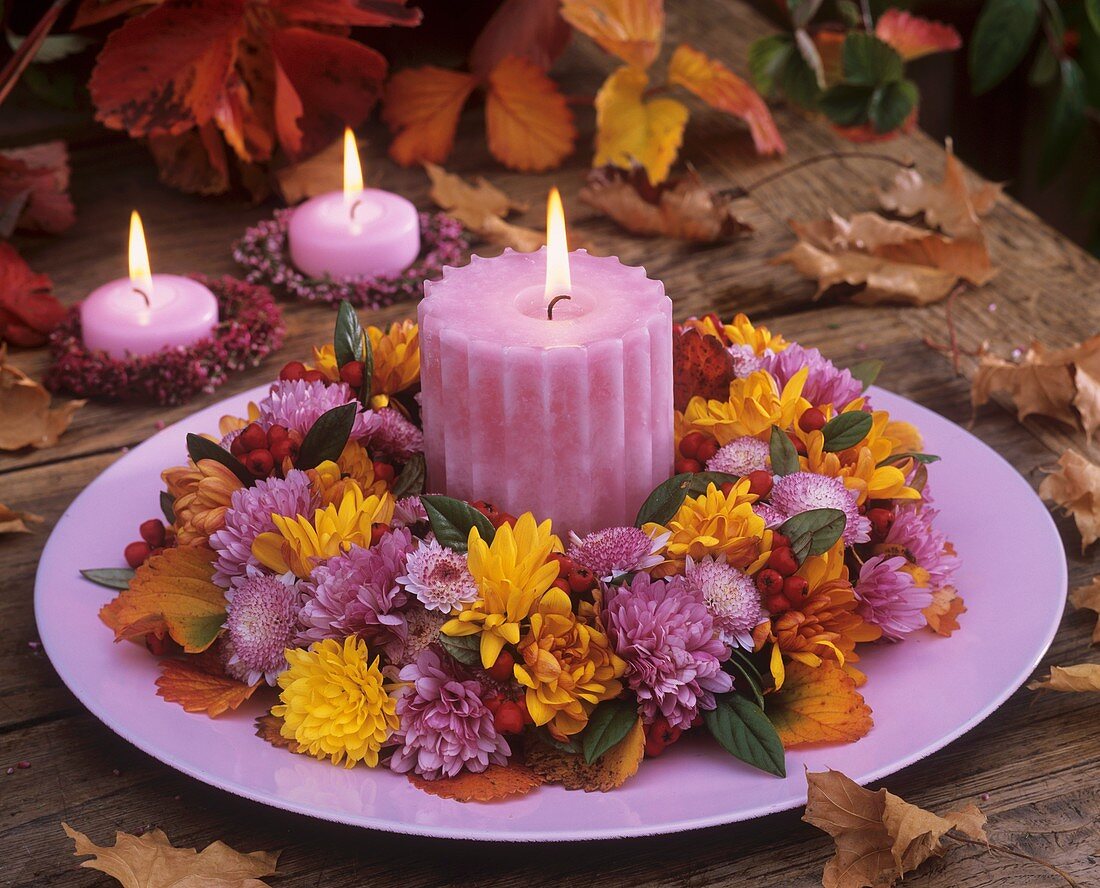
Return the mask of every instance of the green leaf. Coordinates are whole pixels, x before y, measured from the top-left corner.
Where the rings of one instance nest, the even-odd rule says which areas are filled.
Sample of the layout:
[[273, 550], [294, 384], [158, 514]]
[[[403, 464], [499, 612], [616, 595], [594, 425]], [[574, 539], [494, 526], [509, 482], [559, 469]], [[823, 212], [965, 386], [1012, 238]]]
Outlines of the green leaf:
[[713, 484], [720, 489], [724, 484], [735, 483], [739, 480], [738, 476], [729, 473], [704, 471], [692, 474], [687, 496], [697, 497], [706, 494], [709, 485]]
[[188, 455], [196, 464], [202, 459], [211, 459], [228, 468], [247, 488], [255, 483], [255, 478], [234, 455], [209, 439], [199, 435], [188, 433], [186, 437], [186, 444]]
[[1083, 0], [1089, 23], [1096, 34], [1100, 35], [1100, 0]]
[[368, 406], [373, 393], [372, 389], [373, 383], [374, 362], [373, 347], [369, 335], [365, 334], [363, 338], [363, 361], [364, 365], [363, 378], [363, 384], [359, 394], [360, 400], [365, 407]]
[[795, 473], [801, 470], [797, 452], [788, 435], [777, 426], [773, 426], [770, 439], [770, 451], [771, 469], [774, 475], [783, 476]]
[[871, 87], [841, 83], [830, 88], [823, 93], [819, 102], [819, 109], [832, 122], [840, 126], [857, 126], [866, 123], [869, 117], [869, 106], [875, 89]]
[[80, 569], [81, 575], [92, 582], [105, 587], [118, 590], [127, 590], [135, 574], [135, 570], [128, 568], [105, 568], [101, 569]]
[[817, 12], [822, 4], [823, 0], [787, 0], [787, 5], [793, 25], [797, 28], [803, 28], [807, 26]]
[[592, 712], [582, 737], [582, 749], [587, 763], [591, 764], [598, 760], [604, 753], [619, 743], [631, 731], [638, 719], [636, 704], [630, 699], [614, 699], [601, 704]]
[[884, 361], [873, 359], [869, 359], [852, 364], [848, 369], [853, 377], [862, 383], [864, 392], [875, 382], [884, 366]]
[[491, 543], [495, 535], [495, 529], [487, 517], [465, 502], [441, 495], [425, 495], [420, 498], [427, 513], [431, 527], [439, 543], [455, 551], [467, 552], [470, 528], [477, 527], [481, 539], [487, 543]]
[[908, 459], [912, 459], [919, 464], [927, 464], [939, 461], [942, 458], [936, 455], [917, 452], [906, 451], [893, 454], [878, 463], [876, 467], [880, 467], [902, 462]]
[[885, 84], [875, 89], [870, 100], [868, 115], [871, 123], [877, 133], [888, 133], [900, 128], [916, 105], [919, 98], [919, 91], [914, 81], [904, 79]]
[[364, 332], [354, 308], [346, 299], [339, 303], [333, 339], [334, 350], [338, 368], [351, 362], [363, 360], [364, 350], [363, 342], [365, 337]]
[[174, 504], [174, 498], [166, 491], [161, 491], [159, 498], [160, 507], [167, 523], [172, 525], [175, 521]]
[[417, 494], [423, 491], [426, 478], [426, 466], [423, 454], [417, 453], [405, 465], [395, 480], [392, 492], [395, 498], [401, 498]]
[[823, 91], [815, 69], [815, 63], [820, 64], [820, 59], [812, 60], [806, 56], [810, 53], [816, 54], [816, 49], [808, 36], [800, 43], [796, 40], [796, 51], [790, 54], [779, 74], [778, 81], [780, 89], [788, 100], [801, 107], [811, 110], [815, 109]]
[[536, 731], [536, 735], [539, 741], [545, 744], [568, 754], [577, 755], [582, 753], [581, 745], [573, 738], [567, 741], [561, 741], [551, 735], [548, 730], [540, 729]]
[[757, 90], [764, 96], [769, 97], [776, 93], [780, 74], [792, 53], [797, 53], [792, 37], [788, 34], [774, 34], [759, 39], [753, 42], [749, 48], [748, 61], [750, 76]]
[[821, 430], [824, 437], [823, 449], [828, 452], [839, 452], [858, 445], [869, 433], [873, 424], [873, 418], [871, 414], [860, 410], [855, 410], [845, 413], [841, 413], [825, 424]]
[[656, 487], [647, 498], [641, 507], [635, 521], [635, 526], [641, 528], [647, 523], [665, 524], [675, 515], [686, 498], [692, 482], [692, 473], [682, 473], [674, 476]]
[[716, 709], [703, 712], [704, 720], [711, 734], [731, 755], [761, 770], [779, 777], [786, 777], [784, 751], [779, 736], [761, 708], [751, 701], [736, 694], [718, 697]]
[[810, 509], [786, 520], [779, 528], [779, 532], [789, 538], [794, 555], [800, 564], [809, 556], [822, 554], [829, 550], [840, 538], [846, 526], [846, 515], [840, 509]]
[[1043, 86], [1053, 81], [1059, 70], [1057, 59], [1046, 41], [1040, 41], [1028, 77], [1029, 84], [1033, 86]]
[[735, 690], [742, 693], [750, 695], [759, 707], [764, 708], [763, 684], [760, 673], [747, 653], [738, 648], [734, 648], [730, 657], [724, 665], [725, 670], [733, 674], [735, 679]]
[[302, 470], [310, 469], [327, 460], [335, 461], [343, 450], [349, 439], [355, 421], [358, 404], [351, 402], [331, 409], [320, 416], [309, 430], [302, 442], [295, 466]]
[[842, 70], [846, 83], [860, 86], [875, 87], [903, 79], [904, 65], [899, 53], [888, 44], [873, 35], [858, 31], [852, 31], [845, 39], [842, 49]]
[[1067, 58], [1059, 62], [1060, 79], [1059, 87], [1047, 121], [1039, 167], [1040, 182], [1047, 182], [1061, 170], [1084, 127], [1085, 121], [1086, 97], [1084, 73], [1077, 61]]
[[463, 636], [450, 636], [440, 633], [439, 638], [440, 644], [449, 655], [459, 662], [469, 666], [481, 667], [480, 642], [480, 634], [474, 634]]
[[861, 26], [862, 22], [862, 14], [857, 4], [852, 0], [837, 0], [836, 6], [837, 12], [845, 25], [849, 28], [857, 28]]
[[969, 66], [973, 94], [979, 95], [991, 89], [1003, 80], [1024, 59], [1039, 25], [1040, 11], [1038, 0], [987, 0], [978, 19], [970, 41]]

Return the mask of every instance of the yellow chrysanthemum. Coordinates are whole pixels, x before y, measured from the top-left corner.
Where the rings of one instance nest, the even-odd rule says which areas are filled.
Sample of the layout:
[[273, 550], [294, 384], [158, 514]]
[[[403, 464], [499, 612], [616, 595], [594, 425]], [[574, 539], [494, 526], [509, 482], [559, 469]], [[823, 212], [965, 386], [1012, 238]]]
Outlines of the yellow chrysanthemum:
[[358, 442], [348, 441], [336, 462], [324, 461], [314, 468], [307, 471], [314, 488], [319, 494], [324, 505], [339, 503], [351, 485], [357, 486], [364, 494], [381, 496], [390, 490], [386, 482], [375, 477], [373, 463], [367, 451]]
[[617, 697], [623, 688], [619, 679], [625, 671], [626, 663], [615, 654], [593, 611], [588, 620], [573, 613], [569, 595], [557, 588], [550, 588], [542, 597], [530, 619], [530, 630], [518, 646], [523, 662], [514, 666], [514, 676], [526, 689], [526, 707], [536, 725], [547, 725], [551, 734], [563, 741], [583, 730], [596, 703]]
[[497, 530], [491, 544], [485, 544], [476, 528], [471, 529], [468, 542], [468, 567], [478, 586], [479, 598], [468, 604], [457, 616], [443, 625], [442, 633], [452, 636], [465, 636], [481, 633], [480, 650], [483, 667], [488, 668], [495, 663], [504, 644], [518, 644], [521, 636], [520, 623], [529, 616], [536, 603], [558, 576], [557, 562], [547, 562], [551, 552], [562, 552], [561, 542], [552, 532], [550, 519], [538, 524], [530, 512], [520, 516], [513, 527], [503, 523]]
[[713, 314], [687, 322], [703, 333], [718, 337], [728, 344], [746, 345], [752, 348], [757, 355], [762, 355], [767, 350], [779, 352], [787, 348], [788, 343], [781, 335], [772, 333], [767, 327], [753, 325], [745, 314], [739, 312], [730, 324], [723, 324]]
[[709, 484], [706, 493], [697, 497], [688, 497], [666, 525], [647, 523], [643, 529], [652, 537], [666, 533], [670, 535], [662, 553], [667, 561], [652, 572], [659, 576], [680, 573], [688, 555], [697, 561], [707, 555], [724, 556], [730, 564], [742, 570], [755, 571], [766, 561], [771, 549], [772, 532], [766, 528], [765, 521], [754, 512], [752, 506], [758, 497], [749, 493], [749, 482], [747, 478], [736, 483], [727, 496], [715, 484]]
[[232, 432], [243, 428], [252, 422], [258, 420], [259, 416], [259, 407], [253, 402], [249, 402], [246, 417], [239, 417], [231, 415], [223, 415], [219, 420], [219, 434], [220, 438], [224, 438]]
[[[373, 349], [374, 367], [372, 382], [372, 406], [378, 408], [386, 405], [389, 397], [415, 384], [420, 378], [420, 355], [418, 326], [412, 320], [392, 324], [387, 331], [371, 326], [365, 328]], [[377, 403], [381, 399], [386, 399], [381, 403]]]
[[278, 531], [259, 534], [252, 545], [252, 554], [265, 566], [279, 573], [291, 571], [300, 578], [309, 577], [315, 559], [325, 559], [346, 551], [353, 545], [369, 547], [373, 524], [389, 524], [392, 520], [395, 503], [389, 494], [365, 496], [354, 482], [349, 482], [341, 501], [316, 510], [312, 520], [305, 516], [271, 515]]
[[290, 667], [278, 676], [281, 703], [272, 708], [272, 714], [283, 719], [279, 732], [316, 757], [350, 768], [362, 761], [370, 767], [377, 766], [381, 747], [399, 725], [395, 699], [387, 691], [377, 655], [371, 662], [366, 644], [354, 635], [341, 642], [331, 639], [315, 643], [307, 649], [287, 649], [286, 656]]
[[313, 348], [313, 364], [307, 365], [307, 369], [315, 369], [321, 372], [329, 381], [334, 382], [340, 381], [339, 367], [337, 361], [333, 344], [327, 344], [322, 346]]
[[195, 464], [168, 468], [162, 472], [162, 478], [166, 484], [168, 492], [174, 499], [176, 536], [178, 544], [184, 546], [204, 545], [212, 534], [223, 527], [225, 515], [230, 506], [233, 492], [243, 487], [241, 482], [228, 468], [214, 460], [204, 459]]
[[676, 431], [677, 441], [692, 431], [698, 431], [717, 439], [719, 445], [724, 445], [738, 437], [749, 436], [768, 438], [773, 425], [786, 429], [794, 425], [803, 412], [812, 405], [801, 395], [809, 370], [804, 367], [788, 381], [781, 392], [775, 379], [767, 371], [761, 370], [731, 382], [727, 401], [707, 400], [698, 396], [692, 398], [682, 416], [677, 415]]

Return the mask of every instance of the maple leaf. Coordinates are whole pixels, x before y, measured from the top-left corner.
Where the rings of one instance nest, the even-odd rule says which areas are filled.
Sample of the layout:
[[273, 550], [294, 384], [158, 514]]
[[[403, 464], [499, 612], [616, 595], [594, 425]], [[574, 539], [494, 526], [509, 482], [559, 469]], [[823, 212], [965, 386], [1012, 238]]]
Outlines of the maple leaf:
[[635, 68], [646, 69], [657, 57], [661, 48], [665, 17], [663, 0], [562, 0], [561, 15], [569, 24], [592, 39], [603, 49]]
[[396, 162], [404, 166], [419, 162], [442, 163], [451, 153], [460, 113], [477, 82], [473, 75], [432, 66], [398, 71], [387, 83], [383, 108], [383, 120], [396, 134], [390, 145], [389, 154]]
[[558, 166], [564, 158], [572, 152], [576, 136], [572, 113], [554, 82], [530, 60], [508, 55], [489, 74], [485, 113], [489, 151], [500, 161], [511, 168], [525, 172], [540, 171]]
[[190, 848], [178, 848], [172, 845], [164, 832], [158, 829], [149, 830], [139, 837], [118, 831], [113, 846], [97, 846], [85, 835], [62, 822], [63, 831], [75, 842], [74, 856], [94, 855], [94, 859], [83, 861], [80, 866], [100, 871], [114, 878], [125, 888], [165, 888], [206, 885], [222, 888], [265, 888], [266, 884], [259, 877], [274, 875], [279, 853], [255, 852], [244, 854], [219, 841], [212, 843], [200, 852]]
[[1021, 422], [1031, 415], [1043, 415], [1073, 426], [1079, 424], [1071, 406], [1077, 394], [1072, 367], [1061, 354], [1048, 352], [1040, 343], [1035, 341], [1019, 362], [1010, 362], [992, 355], [982, 355], [971, 385], [971, 401], [975, 409], [986, 403], [995, 392], [1005, 392], [1016, 406], [1018, 418]]
[[636, 773], [644, 755], [645, 735], [640, 718], [623, 739], [594, 762], [589, 765], [581, 754], [573, 754], [541, 742], [535, 743], [526, 751], [526, 765], [547, 782], [560, 784], [569, 790], [576, 790], [608, 792], [620, 786]]
[[932, 601], [922, 612], [930, 629], [940, 636], [948, 637], [960, 628], [957, 618], [967, 611], [962, 597], [957, 594], [957, 590], [949, 585], [935, 591], [932, 596]]
[[469, 55], [469, 69], [480, 79], [485, 80], [506, 56], [517, 56], [529, 60], [541, 70], [546, 71], [563, 51], [571, 36], [571, 29], [559, 14], [560, 0], [505, 0], [497, 8], [476, 39]]
[[30, 512], [14, 510], [0, 502], [0, 534], [7, 533], [30, 533], [29, 523], [41, 523], [44, 519], [40, 516]]
[[248, 685], [227, 675], [222, 660], [222, 655], [215, 645], [200, 654], [179, 659], [168, 659], [161, 662], [162, 673], [156, 680], [157, 694], [168, 701], [180, 704], [185, 711], [193, 713], [204, 713], [213, 718], [227, 711], [236, 709], [256, 691], [260, 684]]
[[1060, 456], [1057, 468], [1044, 478], [1039, 487], [1039, 495], [1044, 499], [1052, 501], [1072, 515], [1082, 538], [1082, 553], [1093, 542], [1100, 537], [1100, 468], [1074, 450], [1069, 449]]
[[644, 168], [651, 183], [656, 184], [665, 180], [678, 153], [689, 114], [688, 109], [679, 101], [669, 98], [643, 99], [649, 81], [644, 71], [630, 67], [621, 67], [610, 75], [599, 90], [595, 99], [597, 130], [594, 166], [608, 164], [629, 170], [637, 164]]
[[1030, 690], [1068, 692], [1100, 692], [1100, 664], [1076, 664], [1065, 667], [1052, 666], [1048, 677], [1044, 680], [1033, 681], [1027, 685]]
[[30, 447], [39, 449], [53, 446], [68, 427], [76, 410], [85, 405], [85, 400], [69, 401], [58, 407], [52, 407], [50, 394], [39, 384], [6, 360], [6, 346], [0, 344], [0, 450], [12, 451]]
[[224, 591], [212, 582], [214, 557], [211, 549], [196, 546], [171, 548], [151, 558], [138, 569], [128, 588], [100, 610], [100, 619], [115, 632], [115, 641], [141, 637], [151, 632], [162, 636], [166, 633], [188, 653], [200, 653], [215, 641], [225, 620], [226, 602]]
[[66, 310], [52, 294], [52, 282], [48, 276], [33, 272], [11, 244], [0, 241], [0, 342], [9, 342], [14, 345], [26, 347], [40, 346], [46, 342], [48, 335], [63, 319]]
[[[1090, 610], [1100, 615], [1100, 574], [1087, 585], [1073, 589], [1068, 598], [1076, 609], [1085, 609]], [[1100, 644], [1100, 618], [1094, 625], [1092, 639], [1093, 644]]]
[[770, 112], [763, 99], [749, 84], [716, 60], [686, 44], [681, 44], [674, 52], [669, 64], [668, 77], [670, 82], [682, 86], [716, 109], [743, 119], [749, 126], [757, 153], [762, 155], [785, 154], [786, 148]]
[[162, 0], [82, 0], [73, 19], [72, 28], [76, 30], [103, 22], [159, 3]]
[[785, 748], [812, 743], [842, 743], [855, 741], [866, 735], [873, 726], [870, 709], [856, 688], [854, 680], [836, 663], [826, 660], [815, 668], [796, 661], [787, 663], [782, 691], [767, 697], [767, 713]]
[[410, 782], [419, 789], [432, 795], [461, 802], [488, 802], [527, 794], [543, 784], [543, 778], [524, 765], [511, 763], [507, 765], [491, 765], [484, 771], [477, 773], [465, 771], [456, 776], [434, 780], [427, 780], [410, 772], [407, 776]]
[[49, 233], [59, 233], [69, 228], [75, 221], [75, 211], [68, 193], [70, 172], [65, 142], [53, 141], [24, 148], [0, 150], [0, 237], [9, 237], [16, 228]]
[[949, 25], [915, 16], [906, 11], [890, 7], [881, 15], [875, 25], [875, 36], [895, 49], [904, 61], [909, 61], [934, 53], [957, 50], [962, 46], [961, 37], [956, 29]]
[[733, 358], [718, 337], [703, 334], [695, 328], [687, 328], [673, 338], [674, 392], [674, 409], [684, 411], [692, 397], [699, 396], [709, 400], [725, 400], [729, 395], [729, 386], [734, 377]]

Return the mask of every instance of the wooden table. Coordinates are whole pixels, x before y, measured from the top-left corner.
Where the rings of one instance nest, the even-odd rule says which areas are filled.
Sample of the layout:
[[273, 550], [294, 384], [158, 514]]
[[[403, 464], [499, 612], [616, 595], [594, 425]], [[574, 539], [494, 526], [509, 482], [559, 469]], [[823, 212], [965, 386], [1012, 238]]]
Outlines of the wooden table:
[[[678, 836], [554, 847], [463, 844], [370, 833], [282, 813], [208, 787], [159, 764], [107, 730], [70, 695], [35, 644], [32, 596], [36, 564], [49, 529], [76, 494], [119, 456], [157, 429], [216, 399], [260, 383], [329, 334], [334, 315], [323, 308], [286, 304], [290, 333], [286, 348], [263, 367], [234, 378], [218, 393], [171, 411], [140, 405], [88, 404], [56, 448], [0, 456], [0, 502], [46, 516], [42, 530], [0, 540], [0, 769], [25, 759], [32, 765], [0, 780], [0, 885], [93, 885], [105, 880], [77, 866], [58, 822], [65, 820], [102, 843], [120, 831], [160, 825], [177, 845], [201, 847], [219, 838], [242, 850], [283, 849], [276, 885], [555, 885], [582, 881], [603, 885], [817, 885], [832, 843], [793, 812]], [[868, 160], [842, 160], [804, 170], [760, 190], [742, 209], [757, 230], [753, 238], [711, 248], [632, 238], [584, 208], [575, 198], [589, 155], [590, 121], [585, 118], [580, 150], [565, 170], [538, 177], [503, 172], [487, 157], [479, 120], [465, 120], [450, 168], [468, 175], [481, 173], [533, 205], [526, 222], [540, 225], [541, 202], [550, 183], [561, 185], [573, 223], [606, 250], [664, 280], [681, 316], [712, 309], [728, 314], [741, 309], [845, 363], [874, 356], [888, 361], [880, 383], [964, 424], [969, 418], [968, 384], [921, 337], [945, 338], [945, 309], [863, 308], [837, 302], [812, 303], [813, 284], [765, 260], [792, 243], [786, 219], [872, 208], [871, 188], [886, 181], [893, 169]], [[891, 792], [940, 811], [957, 802], [976, 801], [989, 813], [992, 838], [1054, 862], [1087, 884], [1100, 852], [1100, 697], [1038, 695], [1022, 689], [982, 725], [941, 752], [885, 780]], [[63, 300], [73, 303], [98, 282], [120, 275], [127, 209], [137, 205], [145, 217], [155, 268], [166, 271], [234, 272], [228, 246], [245, 226], [271, 211], [226, 200], [185, 197], [159, 185], [147, 155], [136, 145], [106, 138], [74, 151], [73, 188], [80, 221], [65, 237], [17, 243], [34, 268], [51, 275]], [[964, 347], [986, 340], [1003, 353], [1033, 337], [1055, 347], [1100, 331], [1100, 264], [1008, 199], [987, 220], [991, 251], [1001, 273], [990, 286], [960, 299], [954, 312]], [[786, 160], [759, 160], [740, 124], [699, 111], [690, 123], [684, 155], [714, 184], [743, 185], [796, 160], [846, 146], [821, 125], [779, 108], [776, 118], [791, 150]], [[1069, 444], [1100, 459], [1079, 434], [1039, 420], [1021, 425], [1002, 406], [982, 410], [973, 429], [1034, 484]], [[743, 65], [747, 47], [767, 26], [741, 3], [699, 0], [670, 14], [671, 34]], [[934, 862], [905, 884], [955, 886], [1063, 884], [1046, 871], [972, 848], [953, 850], [947, 862]], [[1043, 666], [1090, 658], [1088, 616], [1069, 614]], [[944, 151], [917, 133], [881, 148], [938, 177]], [[427, 207], [425, 175], [376, 160], [369, 174]], [[580, 39], [559, 66], [590, 90], [609, 63]], [[1094, 558], [1079, 556], [1079, 537], [1069, 521], [1061, 519], [1073, 584], [1085, 583], [1094, 570]], [[34, 375], [45, 369], [45, 353], [15, 352], [14, 361]], [[376, 323], [408, 315], [413, 306], [400, 304], [369, 319]], [[93, 633], [73, 643], [109, 643]]]

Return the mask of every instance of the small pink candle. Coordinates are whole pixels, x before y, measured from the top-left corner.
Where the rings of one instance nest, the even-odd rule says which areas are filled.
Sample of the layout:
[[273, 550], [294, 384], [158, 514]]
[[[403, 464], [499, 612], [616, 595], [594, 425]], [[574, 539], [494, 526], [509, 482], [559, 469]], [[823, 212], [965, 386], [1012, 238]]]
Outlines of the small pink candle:
[[293, 211], [288, 227], [290, 259], [298, 269], [311, 277], [362, 278], [400, 273], [416, 259], [420, 250], [419, 215], [414, 205], [403, 197], [383, 190], [364, 188], [356, 144], [351, 129], [345, 131], [343, 192], [331, 192], [311, 198]]
[[187, 346], [210, 335], [219, 320], [217, 299], [211, 291], [196, 281], [182, 276], [151, 273], [140, 216], [134, 211], [131, 216], [130, 235], [130, 278], [111, 281], [96, 289], [80, 305], [83, 343], [90, 350], [103, 350], [115, 359], [152, 354], [166, 347]]
[[[661, 282], [648, 279], [643, 269], [578, 251], [568, 255], [567, 278], [547, 278], [547, 247], [532, 255], [508, 251], [492, 260], [476, 256], [464, 268], [446, 268], [441, 281], [426, 284], [419, 312], [422, 371], [422, 402], [429, 490], [468, 500], [484, 499], [513, 514], [530, 510], [540, 519], [551, 517], [558, 533], [632, 524], [639, 508], [654, 487], [669, 477], [673, 463], [672, 305]], [[572, 296], [555, 304], [549, 319], [547, 291]]]

